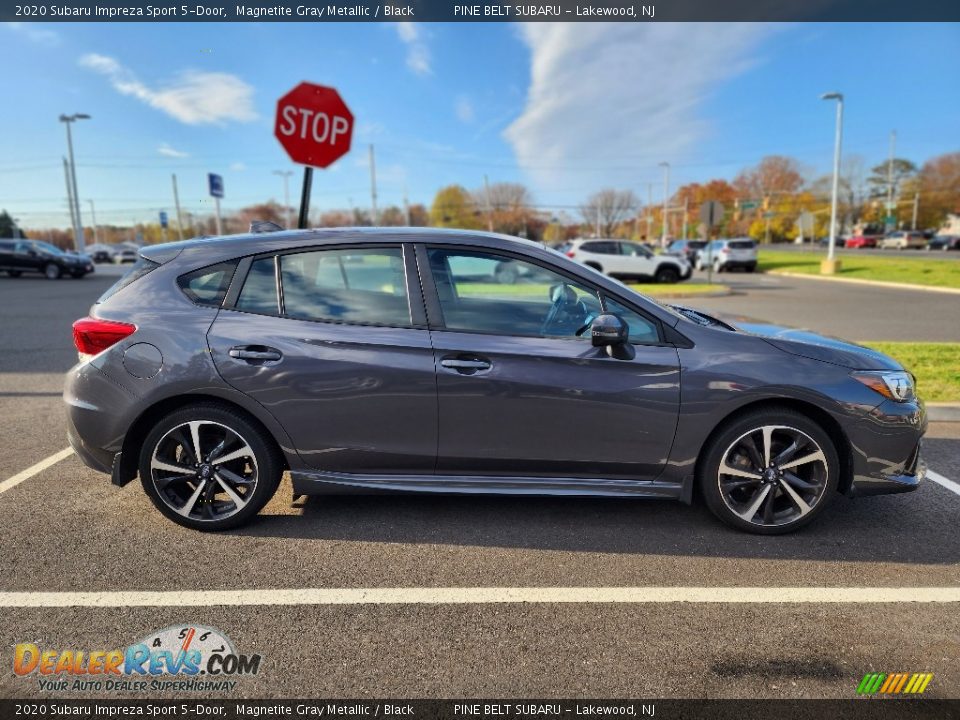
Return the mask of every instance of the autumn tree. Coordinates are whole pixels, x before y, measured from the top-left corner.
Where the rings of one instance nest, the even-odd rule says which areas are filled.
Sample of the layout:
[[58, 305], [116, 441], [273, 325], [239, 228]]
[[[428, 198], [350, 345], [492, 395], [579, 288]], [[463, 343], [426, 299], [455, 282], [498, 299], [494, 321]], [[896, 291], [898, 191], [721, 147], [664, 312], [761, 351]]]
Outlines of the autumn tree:
[[[913, 162], [902, 158], [895, 158], [891, 160], [887, 160], [873, 167], [867, 181], [871, 198], [885, 198], [891, 195], [895, 201], [898, 197], [898, 191], [901, 184], [916, 174], [917, 168]], [[892, 193], [890, 192], [892, 182]]]
[[489, 230], [512, 235], [526, 234], [534, 217], [532, 207], [532, 194], [523, 184], [502, 182], [485, 186], [473, 192], [474, 205], [484, 213], [483, 221]]
[[916, 189], [919, 194], [918, 228], [937, 228], [943, 224], [948, 214], [960, 214], [960, 152], [953, 152], [934, 157], [923, 164], [918, 176], [918, 185]]
[[271, 201], [256, 204], [242, 208], [235, 213], [235, 223], [244, 228], [248, 228], [252, 222], [261, 221], [273, 222], [282, 227], [286, 226], [286, 208], [281, 204], [271, 200]]
[[426, 207], [420, 203], [409, 205], [407, 210], [410, 220], [410, 226], [415, 227], [425, 227], [429, 225], [429, 213]]
[[763, 158], [756, 167], [746, 169], [741, 171], [733, 181], [733, 185], [739, 194], [741, 199], [759, 200], [777, 194], [789, 194], [796, 193], [803, 185], [803, 178], [800, 171], [798, 162], [794, 159], [786, 156], [772, 155]]
[[591, 195], [580, 207], [580, 212], [589, 228], [595, 232], [599, 230], [600, 235], [606, 237], [613, 236], [619, 224], [632, 217], [642, 205], [633, 190], [619, 190], [608, 188]]
[[461, 228], [466, 229], [478, 229], [482, 227], [482, 220], [479, 216], [480, 212], [469, 192], [460, 185], [450, 185], [439, 190], [434, 199], [430, 213], [430, 224], [437, 227]]

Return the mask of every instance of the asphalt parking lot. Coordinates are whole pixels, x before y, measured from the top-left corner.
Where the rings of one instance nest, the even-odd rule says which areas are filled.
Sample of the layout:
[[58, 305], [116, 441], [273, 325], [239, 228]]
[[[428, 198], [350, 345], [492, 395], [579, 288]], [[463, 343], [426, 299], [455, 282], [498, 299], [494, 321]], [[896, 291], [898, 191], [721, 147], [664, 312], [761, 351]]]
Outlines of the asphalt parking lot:
[[[813, 527], [785, 538], [744, 535], [719, 525], [704, 507], [669, 503], [554, 499], [337, 497], [293, 502], [286, 483], [258, 522], [241, 530], [214, 535], [191, 532], [162, 518], [135, 483], [119, 489], [69, 456], [11, 487], [0, 486], [3, 572], [0, 576], [0, 644], [4, 653], [0, 697], [45, 697], [35, 677], [18, 678], [10, 669], [12, 647], [26, 641], [53, 648], [119, 648], [169, 625], [194, 623], [221, 629], [240, 651], [264, 656], [259, 675], [240, 679], [231, 697], [687, 697], [852, 698], [865, 672], [933, 672], [927, 697], [960, 697], [960, 624], [956, 603], [877, 602], [878, 589], [901, 588], [913, 599], [927, 600], [936, 589], [960, 587], [959, 494], [931, 481], [912, 494], [855, 500], [839, 497]], [[66, 448], [61, 407], [62, 374], [76, 359], [69, 326], [114, 279], [99, 275], [82, 280], [0, 279], [0, 483]], [[798, 325], [859, 339], [956, 340], [956, 297], [817, 285], [812, 281], [734, 275], [741, 294], [689, 304]], [[283, 589], [369, 589], [374, 599], [383, 588], [463, 588], [463, 602], [370, 602], [279, 604]], [[941, 476], [960, 482], [960, 423], [932, 424], [925, 447], [927, 463]], [[610, 588], [707, 589], [694, 602], [604, 602]], [[93, 607], [29, 607], [4, 593], [103, 592]], [[738, 588], [797, 588], [821, 599], [811, 602], [761, 602]], [[537, 602], [491, 603], [476, 588], [532, 588], [543, 595]], [[560, 588], [595, 588], [599, 602], [556, 602]], [[131, 600], [131, 592], [181, 593], [153, 607]], [[731, 590], [734, 600], [705, 601], [716, 588]], [[834, 588], [865, 589], [829, 603]], [[239, 604], [237, 590], [249, 591], [257, 604]], [[861, 305], [872, 309], [861, 317], [841, 309]], [[203, 591], [219, 591], [222, 604], [212, 605]]]

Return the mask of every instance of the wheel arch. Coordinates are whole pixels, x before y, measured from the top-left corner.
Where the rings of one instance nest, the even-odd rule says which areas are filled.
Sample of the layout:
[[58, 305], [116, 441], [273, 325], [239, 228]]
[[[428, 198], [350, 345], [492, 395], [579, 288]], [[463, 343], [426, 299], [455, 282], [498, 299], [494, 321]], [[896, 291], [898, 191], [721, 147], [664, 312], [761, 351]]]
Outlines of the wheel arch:
[[198, 404], [210, 404], [222, 406], [240, 414], [259, 429], [274, 446], [282, 460], [284, 470], [290, 470], [289, 457], [283, 443], [268, 423], [264, 421], [248, 408], [220, 395], [201, 393], [193, 393], [163, 398], [144, 409], [132, 423], [124, 438], [121, 452], [114, 464], [113, 475], [113, 483], [122, 486], [133, 480], [137, 476], [141, 445], [154, 425], [163, 417], [181, 408]]
[[[733, 410], [724, 417], [703, 440], [698, 451], [694, 478], [700, 477], [701, 465], [704, 461], [704, 448], [730, 423], [746, 414], [760, 410], [790, 409], [803, 415], [823, 428], [835, 445], [840, 465], [840, 473], [837, 489], [841, 494], [848, 494], [852, 483], [853, 475], [853, 467], [852, 450], [849, 439], [839, 422], [827, 411], [813, 403], [789, 397], [778, 397], [753, 401]], [[699, 482], [695, 480], [694, 485], [699, 486]]]
[[600, 263], [592, 260], [588, 260], [583, 262], [584, 266], [592, 268], [598, 272], [605, 273]]

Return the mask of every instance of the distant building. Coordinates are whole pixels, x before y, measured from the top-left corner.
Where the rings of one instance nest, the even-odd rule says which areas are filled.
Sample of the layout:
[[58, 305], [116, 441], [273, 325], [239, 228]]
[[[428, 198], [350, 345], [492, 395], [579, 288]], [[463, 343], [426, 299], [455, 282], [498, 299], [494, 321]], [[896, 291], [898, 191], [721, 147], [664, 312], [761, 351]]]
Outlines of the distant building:
[[942, 226], [938, 229], [937, 234], [944, 235], [960, 235], [960, 215], [956, 214], [948, 214], [946, 219]]

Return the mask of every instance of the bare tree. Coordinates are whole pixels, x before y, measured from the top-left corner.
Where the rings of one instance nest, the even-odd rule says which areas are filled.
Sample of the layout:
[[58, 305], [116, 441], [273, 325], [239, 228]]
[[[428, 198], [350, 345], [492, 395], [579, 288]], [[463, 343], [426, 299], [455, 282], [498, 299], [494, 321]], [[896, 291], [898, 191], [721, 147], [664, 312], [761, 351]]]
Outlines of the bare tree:
[[580, 206], [580, 212], [587, 224], [598, 231], [603, 236], [608, 237], [613, 235], [617, 225], [628, 219], [640, 208], [641, 204], [639, 200], [632, 190], [618, 190], [609, 188], [600, 191], [590, 196], [585, 203]]

